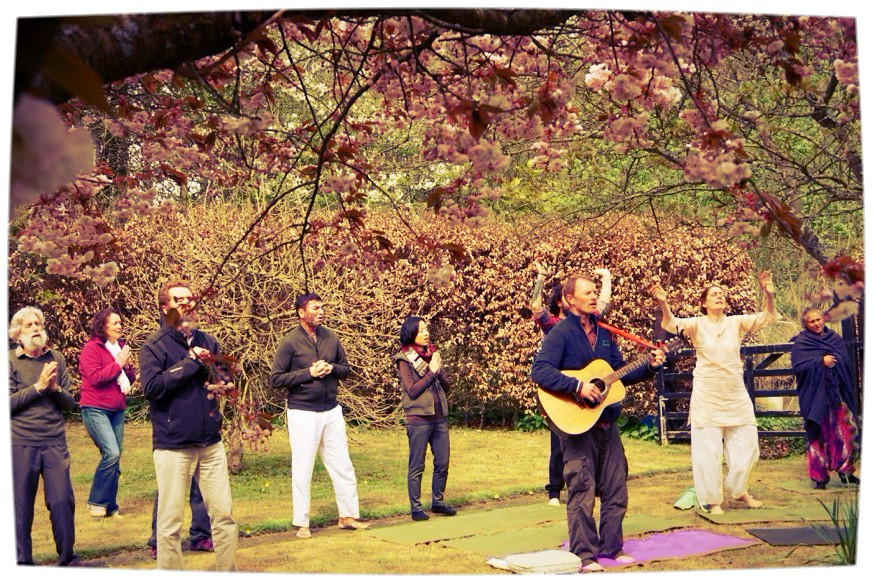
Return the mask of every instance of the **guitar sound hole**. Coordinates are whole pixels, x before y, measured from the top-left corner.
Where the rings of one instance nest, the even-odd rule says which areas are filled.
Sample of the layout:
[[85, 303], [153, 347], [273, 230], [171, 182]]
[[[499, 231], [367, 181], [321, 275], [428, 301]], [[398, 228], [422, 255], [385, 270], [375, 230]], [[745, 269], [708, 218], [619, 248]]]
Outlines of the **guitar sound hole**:
[[600, 390], [601, 394], [600, 398], [595, 400], [584, 398], [582, 399], [584, 404], [590, 408], [595, 408], [602, 402], [606, 395], [605, 387], [605, 383], [599, 378], [595, 378], [588, 382], [594, 385]]

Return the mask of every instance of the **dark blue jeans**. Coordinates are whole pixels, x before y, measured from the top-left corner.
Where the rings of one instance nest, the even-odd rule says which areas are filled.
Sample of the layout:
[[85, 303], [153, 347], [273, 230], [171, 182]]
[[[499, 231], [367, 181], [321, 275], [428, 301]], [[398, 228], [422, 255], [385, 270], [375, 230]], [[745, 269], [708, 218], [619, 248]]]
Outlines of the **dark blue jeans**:
[[422, 475], [424, 470], [426, 451], [429, 443], [433, 457], [432, 496], [432, 505], [440, 506], [445, 504], [443, 499], [447, 481], [450, 451], [448, 428], [448, 422], [445, 420], [437, 423], [421, 425], [407, 425], [406, 429], [409, 445], [408, 474], [407, 485], [411, 511], [414, 512], [423, 510], [420, 500]]
[[124, 410], [107, 410], [88, 406], [80, 408], [84, 425], [89, 435], [100, 451], [102, 456], [96, 468], [88, 500], [88, 504], [105, 508], [107, 516], [115, 513], [118, 509], [117, 499], [118, 485], [120, 473], [120, 459], [123, 447], [124, 421]]
[[[205, 504], [196, 479], [192, 479], [191, 487], [189, 495], [189, 502], [192, 516], [192, 520], [189, 529], [189, 541], [192, 545], [197, 542], [212, 538], [210, 519], [207, 512]], [[152, 524], [152, 531], [149, 539], [147, 543], [149, 547], [157, 548], [156, 535], [157, 507], [158, 507], [158, 493], [156, 490], [154, 497]]]
[[561, 491], [565, 485], [563, 474], [563, 470], [564, 462], [560, 442], [560, 437], [549, 429], [550, 437], [550, 445], [549, 468], [548, 474], [549, 480], [545, 487], [549, 498], [559, 498]]

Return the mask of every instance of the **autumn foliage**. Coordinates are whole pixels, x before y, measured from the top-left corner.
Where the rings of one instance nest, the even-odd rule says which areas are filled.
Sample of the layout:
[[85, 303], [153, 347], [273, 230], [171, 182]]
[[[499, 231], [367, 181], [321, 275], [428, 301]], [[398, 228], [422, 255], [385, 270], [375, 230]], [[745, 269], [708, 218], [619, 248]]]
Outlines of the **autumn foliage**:
[[[342, 384], [340, 399], [354, 423], [387, 424], [400, 420], [398, 384], [391, 362], [402, 318], [414, 313], [430, 320], [432, 340], [441, 348], [452, 384], [451, 413], [456, 420], [475, 425], [509, 423], [533, 408], [535, 387], [527, 376], [541, 338], [528, 308], [537, 259], [556, 268], [547, 288], [575, 271], [591, 274], [596, 267], [608, 267], [613, 275], [613, 295], [606, 321], [645, 338], [653, 338], [654, 304], [646, 290], [657, 280], [667, 289], [674, 312], [681, 316], [697, 315], [696, 299], [703, 287], [716, 280], [728, 289], [734, 312], [749, 312], [758, 306], [752, 268], [747, 253], [728, 241], [678, 230], [657, 238], [643, 221], [628, 217], [609, 232], [592, 232], [579, 225], [548, 224], [531, 230], [493, 216], [476, 229], [431, 212], [396, 213], [376, 210], [367, 213], [367, 225], [400, 244], [380, 246], [378, 241], [362, 241], [353, 230], [338, 225], [334, 216], [316, 214], [317, 229], [302, 248], [275, 249], [273, 244], [295, 230], [301, 209], [289, 207], [273, 213], [249, 233], [216, 282], [208, 280], [224, 257], [220, 254], [242, 236], [256, 207], [217, 204], [192, 206], [157, 219], [135, 217], [115, 230], [106, 253], [120, 268], [116, 281], [103, 288], [90, 281], [46, 274], [46, 258], [14, 249], [10, 253], [10, 310], [37, 303], [47, 313], [50, 337], [75, 367], [91, 314], [109, 304], [121, 311], [128, 341], [137, 349], [158, 324], [157, 289], [165, 277], [187, 277], [201, 300], [203, 327], [217, 338], [224, 352], [236, 359], [238, 399], [225, 412], [235, 436], [257, 441], [268, 418], [281, 414], [285, 395], [269, 386], [269, 370], [278, 342], [297, 322], [292, 301], [305, 288], [320, 294], [326, 303], [326, 325], [338, 332], [347, 351], [353, 374]], [[626, 403], [630, 412], [645, 414], [656, 410], [651, 382], [633, 387]], [[636, 348], [621, 340], [624, 356], [632, 357]], [[442, 242], [435, 251], [427, 240]]]

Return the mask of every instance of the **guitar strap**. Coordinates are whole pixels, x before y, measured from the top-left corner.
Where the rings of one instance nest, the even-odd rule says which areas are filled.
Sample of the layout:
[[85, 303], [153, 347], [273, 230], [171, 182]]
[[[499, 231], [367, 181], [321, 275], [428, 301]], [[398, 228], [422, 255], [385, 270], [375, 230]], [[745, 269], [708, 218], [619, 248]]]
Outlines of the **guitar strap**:
[[640, 345], [644, 347], [655, 349], [660, 347], [649, 341], [639, 337], [631, 333], [610, 325], [598, 320], [598, 326], [612, 333], [616, 334]]

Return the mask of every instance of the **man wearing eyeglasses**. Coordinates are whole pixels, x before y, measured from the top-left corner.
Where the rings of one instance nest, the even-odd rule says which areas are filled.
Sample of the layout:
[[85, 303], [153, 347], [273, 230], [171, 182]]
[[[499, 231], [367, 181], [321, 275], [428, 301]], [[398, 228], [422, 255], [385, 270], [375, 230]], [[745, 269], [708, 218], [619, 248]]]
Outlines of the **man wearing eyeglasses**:
[[238, 536], [237, 524], [231, 514], [232, 503], [225, 449], [220, 434], [222, 418], [215, 399], [210, 399], [206, 385], [209, 381], [208, 364], [219, 355], [218, 343], [213, 337], [197, 329], [196, 301], [188, 283], [180, 280], [166, 282], [159, 290], [158, 301], [162, 316], [161, 328], [148, 338], [139, 353], [143, 392], [148, 399], [153, 431], [153, 455], [158, 489], [157, 534], [157, 568], [182, 570], [183, 562], [180, 536], [184, 509], [188, 501], [192, 478], [196, 477], [208, 510], [215, 553], [215, 569], [225, 571], [233, 570]]

